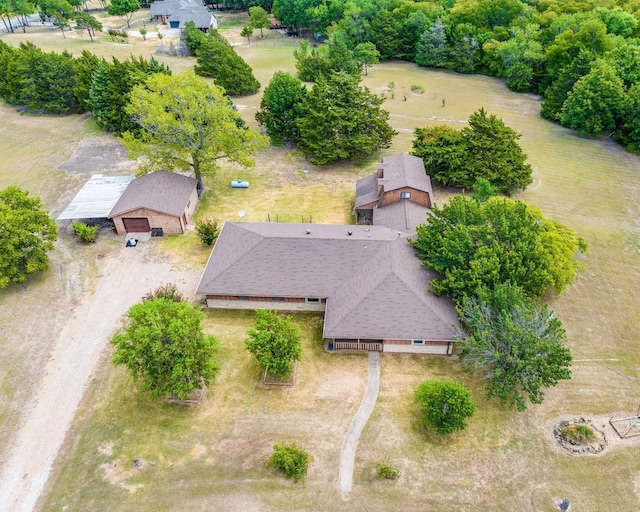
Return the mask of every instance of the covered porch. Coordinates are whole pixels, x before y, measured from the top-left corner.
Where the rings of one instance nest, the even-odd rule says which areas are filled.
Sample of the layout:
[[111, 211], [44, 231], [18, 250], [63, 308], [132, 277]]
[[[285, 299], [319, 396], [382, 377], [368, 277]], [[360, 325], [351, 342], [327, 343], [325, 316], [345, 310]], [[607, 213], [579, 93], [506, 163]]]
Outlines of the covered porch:
[[328, 341], [328, 346], [329, 350], [338, 351], [366, 352], [371, 351], [383, 352], [383, 340], [372, 340], [364, 339], [366, 340], [354, 339], [336, 339]]

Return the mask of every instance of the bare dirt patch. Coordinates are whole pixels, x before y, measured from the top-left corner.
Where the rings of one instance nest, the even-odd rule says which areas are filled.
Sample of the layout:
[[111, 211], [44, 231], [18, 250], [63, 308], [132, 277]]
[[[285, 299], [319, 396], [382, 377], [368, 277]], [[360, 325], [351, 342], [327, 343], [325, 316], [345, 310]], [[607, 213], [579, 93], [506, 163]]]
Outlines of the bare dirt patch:
[[90, 176], [90, 175], [101, 172], [124, 171], [134, 171], [137, 167], [137, 162], [128, 159], [126, 151], [120, 142], [115, 137], [105, 134], [104, 135], [88, 137], [81, 140], [76, 146], [71, 157], [66, 163], [62, 164], [59, 168], [70, 173]]

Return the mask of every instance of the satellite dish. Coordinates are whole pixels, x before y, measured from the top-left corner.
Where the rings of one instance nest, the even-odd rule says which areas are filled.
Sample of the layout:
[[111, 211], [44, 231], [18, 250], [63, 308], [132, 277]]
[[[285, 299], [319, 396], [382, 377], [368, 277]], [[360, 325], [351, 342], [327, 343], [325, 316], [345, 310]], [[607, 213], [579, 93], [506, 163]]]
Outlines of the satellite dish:
[[244, 210], [240, 210], [239, 212], [238, 210], [238, 215], [241, 220], [242, 220], [242, 218], [246, 215], [246, 211]]

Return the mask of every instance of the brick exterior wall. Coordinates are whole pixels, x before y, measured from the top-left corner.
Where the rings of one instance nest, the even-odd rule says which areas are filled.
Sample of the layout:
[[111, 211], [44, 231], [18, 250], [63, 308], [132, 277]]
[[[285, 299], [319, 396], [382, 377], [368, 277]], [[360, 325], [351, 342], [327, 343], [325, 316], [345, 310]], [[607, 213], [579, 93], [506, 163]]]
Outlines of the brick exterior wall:
[[[162, 228], [164, 234], [183, 234], [186, 230], [186, 225], [182, 216], [178, 217], [173, 216], [145, 208], [141, 208], [113, 217], [113, 219], [117, 234], [126, 234], [126, 230], [122, 218], [147, 218], [151, 228]], [[197, 208], [199, 200], [195, 186], [194, 189], [188, 201], [188, 205], [183, 212], [186, 217], [187, 223], [190, 223]]]

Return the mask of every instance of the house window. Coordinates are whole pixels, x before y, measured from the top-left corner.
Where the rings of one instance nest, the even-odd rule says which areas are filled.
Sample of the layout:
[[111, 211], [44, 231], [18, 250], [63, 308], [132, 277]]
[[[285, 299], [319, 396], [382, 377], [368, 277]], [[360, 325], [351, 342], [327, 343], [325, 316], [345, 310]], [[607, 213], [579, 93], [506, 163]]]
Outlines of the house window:
[[320, 303], [321, 301], [321, 299], [316, 297], [309, 297], [304, 300], [308, 303]]
[[424, 345], [424, 340], [412, 340], [412, 344], [415, 345]]
[[272, 301], [284, 301], [284, 297], [272, 297]]
[[247, 296], [237, 296], [237, 300], [249, 300], [249, 297]]
[[407, 199], [411, 197], [411, 193], [409, 192], [401, 192], [401, 198], [403, 199]]

